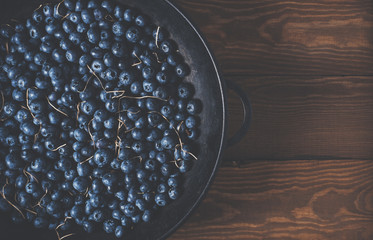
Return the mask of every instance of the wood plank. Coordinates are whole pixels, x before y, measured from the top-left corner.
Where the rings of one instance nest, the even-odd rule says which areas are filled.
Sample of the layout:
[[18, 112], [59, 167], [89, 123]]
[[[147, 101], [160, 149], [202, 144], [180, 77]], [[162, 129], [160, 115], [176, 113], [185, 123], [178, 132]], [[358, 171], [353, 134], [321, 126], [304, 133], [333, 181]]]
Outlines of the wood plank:
[[252, 162], [239, 168], [225, 167], [220, 168], [216, 178], [206, 198], [184, 225], [169, 238], [175, 240], [184, 239], [193, 240], [212, 239], [249, 240], [253, 239], [290, 240], [308, 239], [327, 240], [368, 240], [373, 239], [373, 161], [321, 161], [313, 160], [311, 161], [286, 161], [282, 162], [270, 161], [264, 161]]
[[266, 0], [173, 0], [177, 5], [181, 7], [200, 29], [210, 44], [225, 74], [276, 75], [280, 74], [291, 75], [366, 75], [373, 74], [373, 1], [367, 0], [292, 0], [288, 1]]
[[[226, 150], [224, 158], [228, 160], [277, 159], [373, 159], [373, 77], [279, 77], [237, 77], [229, 79], [242, 86], [245, 91], [249, 94], [253, 105], [253, 119], [251, 128], [246, 136], [240, 144]], [[240, 124], [242, 116], [240, 101], [234, 94], [230, 93], [228, 99], [230, 136], [236, 130]]]

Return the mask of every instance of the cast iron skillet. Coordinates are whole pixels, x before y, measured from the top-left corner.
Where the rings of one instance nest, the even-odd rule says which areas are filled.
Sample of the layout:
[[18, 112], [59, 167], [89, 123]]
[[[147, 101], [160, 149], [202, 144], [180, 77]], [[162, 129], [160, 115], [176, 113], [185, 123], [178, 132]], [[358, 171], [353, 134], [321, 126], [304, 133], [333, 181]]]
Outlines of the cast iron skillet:
[[[222, 151], [225, 147], [237, 143], [245, 134], [249, 128], [251, 113], [250, 103], [245, 93], [237, 86], [231, 82], [224, 82], [221, 78], [215, 61], [204, 40], [194, 26], [177, 7], [167, 0], [116, 0], [125, 5], [137, 8], [152, 18], [156, 25], [166, 28], [170, 32], [171, 36], [178, 44], [181, 53], [192, 70], [191, 75], [186, 79], [196, 86], [196, 95], [203, 103], [203, 111], [201, 115], [201, 135], [198, 141], [200, 148], [197, 159], [191, 171], [186, 174], [183, 194], [179, 199], [161, 210], [151, 222], [140, 224], [127, 234], [124, 239], [164, 239], [174, 231], [190, 214], [202, 199], [216, 172]], [[57, 239], [56, 234], [52, 231], [34, 229], [30, 224], [15, 225], [9, 222], [9, 216], [3, 213], [0, 217], [0, 239], [45, 240]], [[225, 94], [227, 86], [235, 91], [241, 99], [244, 107], [244, 122], [239, 132], [227, 141], [226, 136], [227, 118]], [[30, 16], [33, 10], [46, 0], [7, 0], [2, 2], [0, 10], [0, 23], [8, 23], [10, 19], [19, 19]], [[102, 232], [88, 235], [77, 229], [72, 230], [78, 234], [68, 239], [91, 240], [105, 240], [114, 239], [115, 237]]]

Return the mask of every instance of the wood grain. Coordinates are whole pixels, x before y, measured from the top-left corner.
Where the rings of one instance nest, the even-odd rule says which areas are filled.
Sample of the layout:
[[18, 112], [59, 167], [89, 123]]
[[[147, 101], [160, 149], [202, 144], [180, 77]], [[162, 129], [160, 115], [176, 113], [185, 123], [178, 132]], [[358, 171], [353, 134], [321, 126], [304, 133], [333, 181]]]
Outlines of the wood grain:
[[282, 162], [270, 161], [258, 161], [243, 165], [241, 168], [224, 166], [219, 170], [217, 177], [206, 198], [193, 215], [179, 230], [169, 238], [173, 240], [230, 239], [260, 239], [283, 240], [287, 239], [348, 240], [354, 239], [365, 240], [373, 239], [373, 161], [323, 161], [311, 160], [309, 161], [286, 161]]
[[211, 46], [224, 73], [228, 75], [356, 75], [366, 75], [373, 74], [373, 1], [367, 0], [294, 0], [289, 1], [263, 0], [173, 0], [192, 20], [199, 27]]
[[[251, 128], [241, 143], [227, 150], [224, 159], [232, 159], [245, 161], [255, 159], [362, 159], [373, 159], [373, 77], [299, 77], [270, 76], [266, 77], [236, 77], [229, 79], [242, 86], [251, 98], [253, 107], [253, 118]], [[239, 99], [231, 92], [228, 96], [229, 121], [230, 135], [237, 129], [241, 122], [242, 112]]]

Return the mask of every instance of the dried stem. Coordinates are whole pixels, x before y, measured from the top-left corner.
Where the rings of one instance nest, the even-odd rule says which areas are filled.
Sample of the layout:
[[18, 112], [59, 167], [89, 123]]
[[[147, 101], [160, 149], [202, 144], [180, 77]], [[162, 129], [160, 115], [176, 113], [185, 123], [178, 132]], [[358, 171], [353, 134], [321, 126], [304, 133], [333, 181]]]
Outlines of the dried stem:
[[90, 128], [90, 124], [92, 123], [93, 119], [94, 118], [92, 118], [87, 125], [88, 131], [89, 134], [93, 143], [95, 149], [95, 142], [92, 134]]
[[39, 130], [34, 136], [34, 142], [35, 144], [41, 131], [42, 126], [40, 123]]
[[0, 112], [2, 112], [5, 104], [5, 100], [4, 95], [2, 91], [0, 91], [2, 103], [0, 110]]
[[83, 164], [87, 162], [93, 158], [93, 156], [92, 156], [87, 159], [79, 163], [79, 164]]
[[159, 57], [157, 53], [155, 52], [153, 52], [153, 55], [155, 55], [158, 63], [162, 63], [163, 62], [159, 60]]
[[132, 157], [131, 160], [134, 159], [139, 159], [141, 164], [142, 160], [143, 162], [143, 158], [140, 156], [134, 156], [136, 157]]
[[165, 99], [164, 99], [154, 96], [143, 96], [139, 97], [129, 96], [123, 96], [119, 98], [121, 99], [126, 98], [130, 99], [134, 99], [138, 100], [143, 99], [149, 99], [147, 98], [157, 99], [163, 101], [169, 101]]
[[100, 83], [101, 86], [103, 90], [107, 93], [107, 91], [104, 87], [101, 80], [98, 76], [89, 66], [88, 64], [87, 67], [93, 75], [97, 78]]
[[62, 240], [68, 237], [75, 235], [75, 233], [72, 233], [68, 234], [60, 238], [60, 240]]
[[156, 47], [159, 48], [158, 42], [159, 36], [160, 27], [158, 26], [156, 34]]
[[88, 79], [84, 88], [82, 91], [78, 91], [78, 93], [86, 92], [85, 91], [89, 83], [92, 78], [93, 75], [91, 75]]
[[66, 224], [67, 220], [72, 219], [72, 217], [66, 217], [64, 220], [64, 222], [58, 225], [55, 229], [57, 230], [62, 226]]
[[42, 208], [44, 207], [41, 206], [41, 202], [46, 195], [47, 195], [48, 191], [47, 187], [46, 190], [44, 194], [40, 199], [36, 205], [34, 207], [38, 206]]
[[142, 60], [134, 53], [134, 55], [138, 60], [139, 62], [138, 63], [134, 63], [132, 66], [132, 67], [142, 64]]
[[55, 152], [53, 151], [57, 151], [62, 148], [66, 146], [68, 144], [64, 144], [60, 146], [55, 149], [51, 150], [51, 151]]
[[62, 20], [66, 18], [66, 17], [70, 15], [70, 13], [69, 13], [64, 16], [59, 13], [59, 9], [60, 5], [66, 0], [61, 0], [63, 1], [59, 2], [56, 8], [56, 11], [57, 15], [61, 16], [62, 18]]
[[33, 175], [29, 172], [27, 170], [23, 169], [23, 173], [24, 173], [26, 177], [27, 175], [34, 179], [37, 183], [39, 183], [38, 179]]
[[76, 119], [78, 122], [78, 120], [80, 113], [80, 108], [81, 102], [78, 103], [76, 109], [77, 107], [77, 114]]
[[69, 117], [67, 114], [60, 110], [56, 107], [49, 101], [48, 97], [46, 97], [47, 100], [49, 105], [58, 112], [62, 114], [67, 117]]
[[38, 10], [42, 7], [43, 7], [43, 4], [40, 4], [39, 7], [34, 10], [34, 12]]
[[25, 208], [25, 210], [35, 215], [37, 215], [37, 213], [36, 212], [29, 209]]
[[3, 186], [2, 190], [1, 195], [3, 198], [5, 200], [14, 208], [19, 212], [24, 219], [25, 219], [25, 217], [21, 210], [11, 202], [7, 199], [4, 192], [6, 185], [8, 185], [8, 179], [5, 180], [7, 180], [5, 185]]
[[109, 14], [107, 14], [104, 19], [111, 22], [115, 22], [115, 19]]
[[180, 129], [182, 125], [184, 122], [185, 121], [181, 121], [177, 128], [177, 131], [180, 132]]
[[63, 16], [61, 20], [63, 20], [67, 18], [71, 13], [67, 13], [64, 17]]
[[29, 87], [26, 91], [26, 103], [27, 107], [30, 112], [31, 116], [35, 119], [35, 117], [32, 112], [29, 106]]

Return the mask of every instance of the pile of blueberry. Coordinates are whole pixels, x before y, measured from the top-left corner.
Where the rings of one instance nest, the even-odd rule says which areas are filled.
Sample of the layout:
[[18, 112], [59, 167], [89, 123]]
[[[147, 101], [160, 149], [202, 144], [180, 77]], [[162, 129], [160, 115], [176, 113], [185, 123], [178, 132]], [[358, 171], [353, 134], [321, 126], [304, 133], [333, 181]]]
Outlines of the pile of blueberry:
[[36, 9], [26, 21], [1, 25], [0, 33], [0, 210], [8, 212], [14, 222], [30, 221], [37, 228], [48, 228], [56, 231], [58, 236], [75, 224], [82, 226], [89, 233], [101, 229], [120, 237], [138, 223], [150, 221], [156, 211], [179, 197], [182, 191], [183, 173], [189, 171], [197, 157], [195, 143], [199, 133], [199, 114], [202, 109], [202, 103], [194, 97], [194, 86], [184, 79], [191, 71], [165, 29], [155, 25], [148, 17], [135, 9], [125, 7], [110, 0], [65, 0], [57, 4], [45, 4]]

